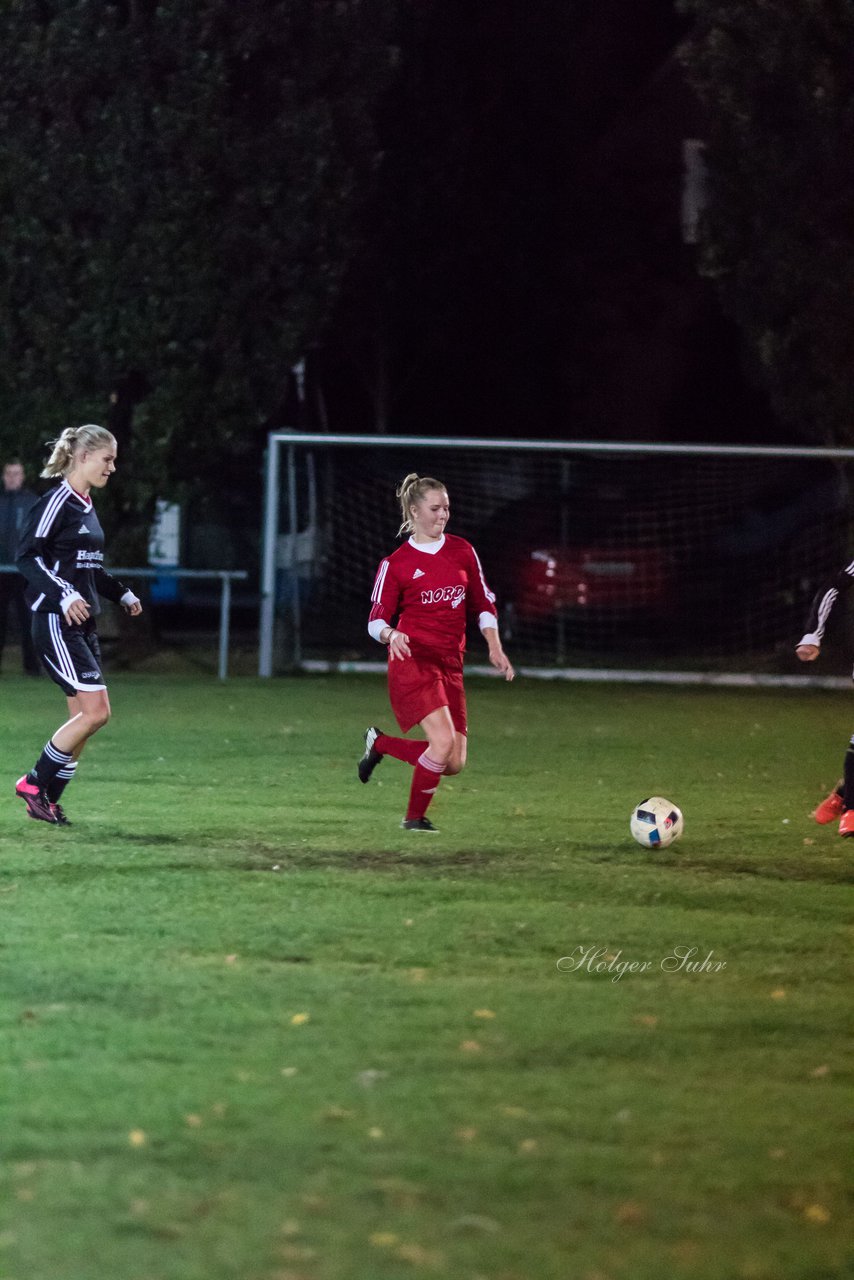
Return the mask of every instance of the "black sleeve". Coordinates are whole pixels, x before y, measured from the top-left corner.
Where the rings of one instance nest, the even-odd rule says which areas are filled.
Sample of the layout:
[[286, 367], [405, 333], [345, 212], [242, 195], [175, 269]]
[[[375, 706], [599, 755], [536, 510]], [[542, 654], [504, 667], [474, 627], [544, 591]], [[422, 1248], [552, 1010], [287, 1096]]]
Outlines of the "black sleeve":
[[822, 584], [814, 597], [806, 623], [805, 634], [799, 643], [806, 644], [820, 645], [831, 613], [840, 595], [848, 591], [854, 584], [854, 561], [835, 576]]
[[96, 589], [100, 595], [115, 603], [120, 603], [122, 597], [129, 588], [101, 567], [95, 570], [94, 576]]
[[44, 502], [40, 501], [30, 509], [25, 518], [18, 547], [16, 562], [18, 569], [36, 595], [43, 595], [51, 604], [60, 607], [63, 599], [70, 595], [77, 594], [74, 586], [46, 567], [53, 558], [50, 549], [50, 538], [38, 538], [35, 533], [43, 511]]

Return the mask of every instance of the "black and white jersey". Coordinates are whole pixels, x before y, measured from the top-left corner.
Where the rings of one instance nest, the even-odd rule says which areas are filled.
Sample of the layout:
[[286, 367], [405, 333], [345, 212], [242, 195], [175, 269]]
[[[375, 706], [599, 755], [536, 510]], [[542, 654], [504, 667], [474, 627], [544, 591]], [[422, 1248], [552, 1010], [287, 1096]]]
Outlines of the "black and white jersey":
[[806, 624], [805, 633], [799, 644], [820, 646], [824, 635], [826, 626], [834, 606], [840, 595], [848, 591], [854, 584], [854, 560], [833, 578], [823, 583], [814, 597]]
[[71, 599], [80, 596], [88, 603], [92, 617], [100, 612], [99, 593], [118, 604], [127, 588], [103, 569], [104, 535], [91, 499], [79, 494], [64, 480], [43, 496], [27, 514], [18, 548], [17, 567], [27, 581], [26, 598], [29, 608], [34, 612], [61, 613]]

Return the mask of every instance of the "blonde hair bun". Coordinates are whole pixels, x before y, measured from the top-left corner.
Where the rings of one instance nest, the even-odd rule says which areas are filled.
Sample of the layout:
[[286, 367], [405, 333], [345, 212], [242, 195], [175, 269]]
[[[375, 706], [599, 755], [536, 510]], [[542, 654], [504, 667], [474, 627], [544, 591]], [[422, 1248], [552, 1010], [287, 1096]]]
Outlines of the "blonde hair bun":
[[56, 440], [47, 442], [51, 453], [40, 475], [45, 478], [53, 478], [66, 475], [73, 467], [75, 455], [85, 452], [91, 452], [101, 448], [116, 447], [115, 438], [109, 430], [97, 424], [85, 424], [76, 428], [66, 428]]

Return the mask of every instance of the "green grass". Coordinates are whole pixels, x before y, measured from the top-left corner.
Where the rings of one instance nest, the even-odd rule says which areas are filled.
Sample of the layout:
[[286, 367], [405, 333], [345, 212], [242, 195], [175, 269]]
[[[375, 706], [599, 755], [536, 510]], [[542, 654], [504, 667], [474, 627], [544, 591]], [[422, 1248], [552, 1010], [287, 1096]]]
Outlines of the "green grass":
[[[808, 812], [835, 780], [851, 725], [844, 695], [470, 683], [471, 749], [467, 772], [443, 783], [431, 812], [442, 834], [420, 838], [398, 830], [410, 770], [388, 759], [364, 788], [353, 770], [365, 724], [391, 724], [382, 682], [375, 678], [216, 682], [136, 676], [113, 681], [114, 721], [91, 745], [65, 804], [75, 824], [67, 831], [28, 821], [10, 789], [62, 715], [56, 688], [3, 678], [0, 826], [0, 1016], [2, 1020], [0, 1274], [3, 1280], [411, 1280], [828, 1280], [854, 1272], [845, 1176], [850, 1139], [851, 1059], [842, 1033], [850, 1014], [850, 844], [810, 822]], [[653, 856], [628, 838], [628, 811], [649, 792], [663, 792], [687, 813], [682, 843]], [[651, 964], [637, 973], [560, 972], [556, 962], [583, 946]], [[665, 973], [659, 963], [679, 944], [726, 964], [719, 972]]]

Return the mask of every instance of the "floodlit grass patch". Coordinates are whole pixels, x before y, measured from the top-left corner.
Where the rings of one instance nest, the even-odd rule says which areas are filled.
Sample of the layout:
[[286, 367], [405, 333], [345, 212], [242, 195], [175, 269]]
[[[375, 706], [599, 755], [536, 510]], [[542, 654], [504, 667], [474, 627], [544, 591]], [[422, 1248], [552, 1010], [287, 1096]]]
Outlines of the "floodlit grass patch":
[[[365, 725], [390, 723], [380, 680], [344, 678], [230, 682], [121, 676], [111, 687], [116, 718], [88, 750], [65, 804], [74, 825], [65, 831], [27, 820], [10, 784], [29, 765], [62, 711], [54, 687], [4, 679], [2, 763], [9, 786], [0, 807], [0, 904], [3, 1138], [0, 1276], [8, 1280], [389, 1280], [420, 1275], [458, 1280], [817, 1280], [853, 1269], [845, 1180], [851, 1058], [842, 1032], [849, 1016], [851, 844], [809, 821], [809, 809], [834, 782], [848, 728], [840, 695], [471, 683], [471, 766], [442, 785], [431, 813], [441, 834], [424, 838], [399, 831], [410, 770], [388, 759], [364, 788], [354, 774]], [[687, 815], [684, 839], [660, 854], [643, 853], [627, 835], [631, 807], [651, 792], [671, 797]]]

